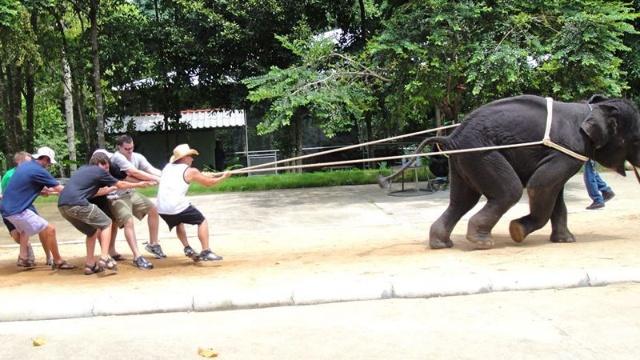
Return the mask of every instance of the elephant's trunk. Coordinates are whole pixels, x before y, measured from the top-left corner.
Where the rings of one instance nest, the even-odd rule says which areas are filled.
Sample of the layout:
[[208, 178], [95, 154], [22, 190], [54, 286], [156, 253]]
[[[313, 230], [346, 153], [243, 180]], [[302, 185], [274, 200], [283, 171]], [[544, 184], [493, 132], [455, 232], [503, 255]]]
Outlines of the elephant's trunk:
[[[390, 181], [399, 175], [415, 163], [417, 157], [412, 157], [410, 161], [406, 162], [399, 170], [389, 176], [385, 177], [381, 175], [378, 176], [378, 183], [381, 188], [388, 188], [390, 184]], [[431, 137], [424, 140], [419, 144], [414, 154], [419, 154], [426, 145], [435, 144], [435, 143], [444, 144], [448, 138], [447, 136], [434, 136], [436, 137]]]

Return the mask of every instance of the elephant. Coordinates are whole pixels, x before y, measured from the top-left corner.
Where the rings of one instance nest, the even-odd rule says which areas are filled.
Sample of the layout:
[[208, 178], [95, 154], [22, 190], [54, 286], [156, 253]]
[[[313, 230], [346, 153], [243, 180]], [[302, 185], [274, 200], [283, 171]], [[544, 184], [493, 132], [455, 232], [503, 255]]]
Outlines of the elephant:
[[[520, 243], [531, 233], [541, 228], [550, 220], [552, 229], [549, 241], [559, 243], [575, 242], [575, 238], [567, 226], [567, 210], [563, 195], [565, 183], [580, 170], [585, 160], [589, 158], [625, 176], [625, 160], [630, 162], [640, 183], [640, 177], [635, 167], [640, 166], [640, 118], [638, 110], [630, 101], [622, 99], [609, 99], [597, 94], [585, 102], [568, 102], [552, 101], [550, 132], [546, 132], [547, 124], [547, 98], [533, 95], [522, 95], [493, 101], [472, 111], [450, 135], [427, 138], [418, 147], [418, 154], [424, 146], [438, 144], [443, 151], [539, 142], [534, 145], [469, 152], [453, 153], [449, 155], [450, 171], [450, 190], [448, 207], [432, 225], [429, 234], [429, 246], [433, 249], [449, 248], [453, 246], [450, 234], [461, 217], [475, 206], [483, 194], [487, 199], [486, 205], [469, 219], [466, 237], [477, 249], [490, 249], [494, 244], [491, 231], [501, 217], [521, 199], [525, 187], [529, 200], [529, 215], [510, 221], [509, 232], [513, 241]], [[577, 155], [573, 156], [540, 142], [547, 133], [553, 142]], [[382, 186], [399, 173], [378, 180]]]

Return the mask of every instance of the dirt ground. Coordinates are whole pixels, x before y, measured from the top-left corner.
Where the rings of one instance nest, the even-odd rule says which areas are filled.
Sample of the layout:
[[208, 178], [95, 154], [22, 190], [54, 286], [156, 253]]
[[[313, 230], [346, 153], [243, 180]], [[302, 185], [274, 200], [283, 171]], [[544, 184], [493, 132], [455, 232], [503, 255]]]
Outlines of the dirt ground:
[[[584, 210], [590, 202], [579, 175], [575, 177], [566, 185], [565, 196], [569, 212], [569, 227], [579, 241], [571, 244], [553, 244], [548, 241], [550, 225], [530, 235], [522, 244], [515, 244], [508, 236], [508, 222], [527, 213], [527, 195], [503, 217], [494, 230], [495, 245], [492, 250], [476, 251], [464, 238], [468, 218], [482, 206], [482, 202], [461, 220], [453, 232], [453, 249], [432, 250], [425, 247], [429, 226], [442, 213], [448, 202], [448, 192], [444, 191], [422, 196], [391, 196], [373, 185], [361, 186], [221, 194], [192, 197], [193, 204], [201, 209], [211, 224], [214, 251], [225, 257], [224, 261], [213, 264], [195, 264], [184, 256], [178, 239], [161, 222], [160, 241], [169, 258], [160, 260], [149, 258], [156, 268], [147, 272], [132, 266], [130, 250], [120, 233], [116, 247], [128, 259], [120, 263], [118, 275], [102, 277], [82, 275], [82, 267], [85, 248], [81, 235], [60, 217], [54, 204], [39, 207], [39, 211], [56, 226], [62, 255], [79, 268], [71, 271], [52, 271], [42, 264], [44, 260], [41, 248], [34, 245], [39, 266], [31, 270], [22, 270], [14, 265], [19, 251], [10, 241], [6, 232], [0, 234], [0, 296], [12, 292], [54, 290], [71, 292], [81, 289], [120, 291], [150, 287], [162, 287], [172, 282], [203, 281], [214, 286], [218, 283], [246, 287], [282, 282], [298, 282], [310, 277], [319, 278], [367, 274], [405, 274], [419, 269], [473, 273], [481, 269], [496, 271], [516, 271], [524, 269], [551, 271], [558, 268], [631, 267], [638, 266], [640, 219], [637, 202], [640, 198], [640, 188], [633, 176], [622, 177], [613, 173], [605, 173], [604, 177], [618, 195], [601, 210]], [[144, 252], [142, 243], [148, 239], [146, 222], [136, 222], [136, 229], [140, 249]], [[188, 231], [190, 242], [196, 249], [200, 249], [193, 226]]]

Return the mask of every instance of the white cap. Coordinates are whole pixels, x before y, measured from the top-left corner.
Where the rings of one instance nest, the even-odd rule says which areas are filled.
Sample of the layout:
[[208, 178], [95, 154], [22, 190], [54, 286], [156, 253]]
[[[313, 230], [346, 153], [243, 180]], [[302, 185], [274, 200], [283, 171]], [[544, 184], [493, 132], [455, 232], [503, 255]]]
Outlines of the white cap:
[[37, 153], [33, 154], [33, 159], [38, 159], [46, 155], [49, 159], [51, 164], [56, 164], [55, 157], [55, 151], [49, 147], [45, 146], [41, 147], [37, 150]]
[[105, 149], [96, 149], [93, 153], [92, 155], [95, 155], [97, 153], [102, 153], [106, 155], [110, 160], [113, 155], [114, 154], [110, 152]]

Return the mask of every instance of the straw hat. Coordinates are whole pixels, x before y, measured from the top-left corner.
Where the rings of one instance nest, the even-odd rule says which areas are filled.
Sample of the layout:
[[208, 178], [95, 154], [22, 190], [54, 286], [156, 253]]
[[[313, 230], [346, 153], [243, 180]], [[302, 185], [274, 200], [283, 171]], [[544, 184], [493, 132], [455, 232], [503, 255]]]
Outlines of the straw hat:
[[52, 164], [56, 164], [55, 157], [55, 151], [49, 147], [45, 146], [44, 147], [40, 147], [37, 151], [37, 153], [33, 154], [33, 158], [35, 159], [39, 159], [44, 156], [46, 156], [50, 159], [50, 163]]
[[170, 163], [173, 163], [178, 160], [186, 156], [188, 156], [199, 155], [198, 151], [194, 149], [191, 149], [188, 144], [183, 144], [176, 146], [173, 151], [173, 154], [170, 159]]

